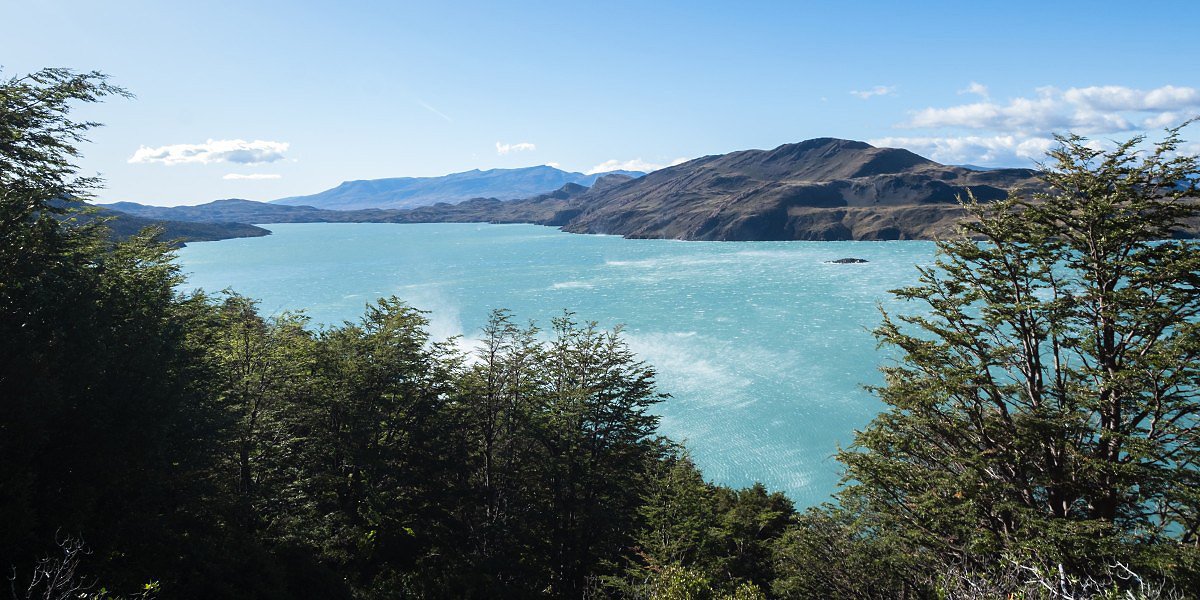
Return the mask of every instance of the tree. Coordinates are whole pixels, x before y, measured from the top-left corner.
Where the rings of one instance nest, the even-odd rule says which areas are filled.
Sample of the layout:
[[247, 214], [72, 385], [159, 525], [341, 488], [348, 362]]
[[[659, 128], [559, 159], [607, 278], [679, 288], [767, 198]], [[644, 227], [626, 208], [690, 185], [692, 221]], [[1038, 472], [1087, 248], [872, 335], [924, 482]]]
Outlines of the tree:
[[969, 199], [967, 205], [975, 220], [965, 225], [964, 237], [939, 243], [935, 267], [920, 269], [919, 284], [893, 292], [900, 298], [921, 303], [926, 312], [895, 318], [888, 314], [876, 333], [881, 345], [898, 350], [898, 362], [884, 368], [885, 385], [874, 390], [889, 407], [838, 458], [846, 464], [847, 494], [881, 516], [882, 530], [899, 537], [910, 551], [935, 559], [992, 561], [1001, 554], [1032, 556], [1084, 571], [1111, 557], [1134, 558], [1142, 564], [1194, 572], [1200, 520], [1200, 250], [1194, 242], [1180, 239], [1183, 223], [1197, 216], [1198, 157], [1181, 154], [1178, 127], [1147, 152], [1139, 152], [1140, 136], [1106, 151], [1093, 149], [1081, 136], [1060, 137], [1044, 176], [1051, 192], [984, 205]]
[[[465, 553], [465, 567], [454, 574], [463, 595], [497, 588], [544, 589], [550, 568], [547, 561], [548, 493], [542, 477], [546, 462], [538, 427], [545, 352], [536, 327], [517, 327], [509, 310], [493, 311], [474, 354], [476, 361], [459, 381], [456, 406], [459, 433], [463, 438], [465, 498], [460, 519], [470, 545]], [[470, 573], [473, 581], [463, 573]]]
[[71, 119], [73, 106], [128, 93], [110, 84], [104, 74], [48, 69], [0, 83], [0, 340], [0, 501], [0, 566], [19, 574], [36, 573], [30, 561], [51, 551], [57, 535], [87, 539], [94, 552], [84, 574], [118, 590], [139, 589], [149, 580], [161, 580], [165, 592], [174, 597], [205, 596], [216, 553], [224, 503], [212, 483], [218, 449], [223, 445], [205, 331], [215, 312], [204, 296], [177, 294], [181, 276], [170, 250], [151, 229], [114, 244], [100, 219], [87, 218], [82, 203], [101, 180], [79, 176], [73, 163], [94, 124]]
[[848, 497], [839, 505], [825, 505], [808, 509], [774, 542], [775, 576], [770, 588], [775, 597], [803, 599], [818, 598], [838, 598], [870, 600], [902, 600], [925, 597], [922, 589], [905, 581], [902, 576], [911, 564], [912, 558], [890, 545], [886, 533]]
[[579, 595], [588, 576], [613, 571], [630, 548], [641, 496], [652, 460], [661, 454], [656, 436], [658, 420], [648, 409], [665, 397], [656, 390], [653, 369], [638, 361], [621, 336], [619, 328], [602, 332], [595, 323], [579, 324], [569, 312], [553, 320], [553, 338], [546, 345], [540, 367], [541, 385], [537, 418], [541, 444], [545, 451], [544, 481], [551, 495], [548, 511], [551, 516], [550, 553], [553, 566], [551, 585], [557, 596]]
[[264, 508], [264, 503], [278, 503], [281, 492], [279, 479], [290, 480], [288, 469], [279, 463], [286, 458], [285, 450], [291, 442], [285, 416], [293, 413], [298, 397], [307, 392], [314, 354], [314, 336], [304, 328], [309, 323], [303, 315], [288, 312], [268, 319], [259, 315], [255, 301], [228, 292], [215, 315], [211, 338], [205, 344], [215, 360], [215, 402], [226, 416], [227, 431], [223, 437], [231, 442], [232, 447], [221, 451], [231, 465], [225, 469], [231, 482], [227, 484], [236, 500], [239, 524], [250, 531], [258, 527], [257, 517], [274, 512]]

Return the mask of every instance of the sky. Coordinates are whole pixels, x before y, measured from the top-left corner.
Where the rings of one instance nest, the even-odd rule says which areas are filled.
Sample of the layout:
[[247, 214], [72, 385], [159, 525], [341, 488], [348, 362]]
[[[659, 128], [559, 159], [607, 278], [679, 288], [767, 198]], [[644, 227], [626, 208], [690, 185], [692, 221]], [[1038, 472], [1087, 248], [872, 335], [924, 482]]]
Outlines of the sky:
[[[102, 71], [137, 96], [81, 108], [79, 114], [107, 125], [92, 134], [80, 167], [107, 179], [98, 201], [177, 205], [231, 198], [262, 200], [316, 193], [347, 180], [436, 175], [469, 170], [550, 164], [569, 171], [650, 170], [700, 156], [826, 137], [857, 139], [883, 146], [905, 147], [942, 163], [1029, 167], [1052, 144], [1052, 133], [1074, 132], [1102, 141], [1157, 131], [1200, 113], [1200, 47], [1194, 37], [1200, 6], [1195, 0], [1120, 2], [971, 2], [669, 2], [376, 2], [0, 0], [5, 29], [0, 39], [0, 77], [8, 78], [49, 66]], [[1200, 140], [1200, 124], [1186, 130]]]

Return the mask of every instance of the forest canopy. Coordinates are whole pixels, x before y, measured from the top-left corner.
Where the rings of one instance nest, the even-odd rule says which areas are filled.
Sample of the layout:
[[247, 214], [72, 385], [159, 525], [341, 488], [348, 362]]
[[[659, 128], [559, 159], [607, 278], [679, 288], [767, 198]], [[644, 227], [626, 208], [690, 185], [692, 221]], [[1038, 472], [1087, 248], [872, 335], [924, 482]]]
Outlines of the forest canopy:
[[567, 311], [541, 329], [498, 309], [470, 352], [429, 335], [426, 314], [394, 297], [370, 303], [359, 320], [317, 328], [301, 313], [263, 315], [253, 300], [231, 292], [186, 292], [171, 249], [153, 229], [114, 243], [99, 219], [82, 219], [63, 199], [83, 199], [101, 183], [74, 167], [92, 123], [71, 120], [72, 106], [128, 94], [101, 74], [50, 69], [0, 82], [0, 533], [0, 567], [11, 569], [13, 597], [320, 598], [466, 597], [815, 598], [1163, 597], [1200, 589], [1197, 364], [1200, 347], [1200, 256], [1193, 242], [1171, 239], [1182, 224], [1196, 218], [1197, 159], [1180, 153], [1179, 128], [1145, 152], [1140, 138], [1102, 152], [1075, 136], [1062, 137], [1043, 172], [1051, 193], [969, 206], [974, 216], [960, 238], [939, 243], [940, 260], [898, 295], [921, 307], [908, 315], [885, 315], [876, 335], [899, 356], [876, 393], [887, 407], [838, 457], [846, 466], [845, 486], [828, 504], [798, 512], [787, 497], [758, 485], [738, 490], [706, 482], [683, 447], [661, 436], [653, 407], [665, 398], [652, 368], [632, 354], [619, 329], [605, 330]]

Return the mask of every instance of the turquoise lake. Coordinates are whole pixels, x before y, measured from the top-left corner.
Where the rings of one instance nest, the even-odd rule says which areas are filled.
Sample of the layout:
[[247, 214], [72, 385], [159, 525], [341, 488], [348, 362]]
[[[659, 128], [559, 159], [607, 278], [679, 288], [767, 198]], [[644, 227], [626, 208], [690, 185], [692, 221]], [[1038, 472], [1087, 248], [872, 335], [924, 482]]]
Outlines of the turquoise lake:
[[[926, 242], [686, 242], [568, 234], [534, 225], [432, 224], [276, 224], [272, 236], [190, 244], [178, 253], [190, 288], [231, 289], [260, 300], [264, 314], [304, 308], [316, 324], [356, 320], [367, 302], [391, 294], [429, 312], [434, 337], [464, 336], [469, 344], [494, 308], [511, 308], [521, 323], [532, 320], [544, 325], [567, 308], [606, 327], [624, 324], [629, 345], [658, 371], [659, 388], [673, 396], [658, 407], [664, 434], [685, 442], [708, 479], [738, 487], [758, 481], [789, 494], [800, 507], [822, 503], [836, 488], [840, 466], [831, 456], [881, 409], [881, 403], [861, 387], [882, 382], [876, 368], [886, 359], [868, 331], [880, 322], [879, 305], [894, 313], [919, 310], [893, 300], [887, 291], [916, 281], [915, 265], [932, 263], [935, 245]], [[867, 259], [867, 264], [825, 264], [842, 256]]]

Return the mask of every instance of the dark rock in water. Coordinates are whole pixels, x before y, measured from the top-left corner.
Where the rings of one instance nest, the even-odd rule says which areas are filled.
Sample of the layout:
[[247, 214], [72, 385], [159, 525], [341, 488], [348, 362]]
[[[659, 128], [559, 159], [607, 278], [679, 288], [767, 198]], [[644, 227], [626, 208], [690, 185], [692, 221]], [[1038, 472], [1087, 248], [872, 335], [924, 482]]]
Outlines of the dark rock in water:
[[855, 264], [868, 263], [869, 261], [859, 258], [842, 258], [834, 260], [824, 261], [828, 264]]

